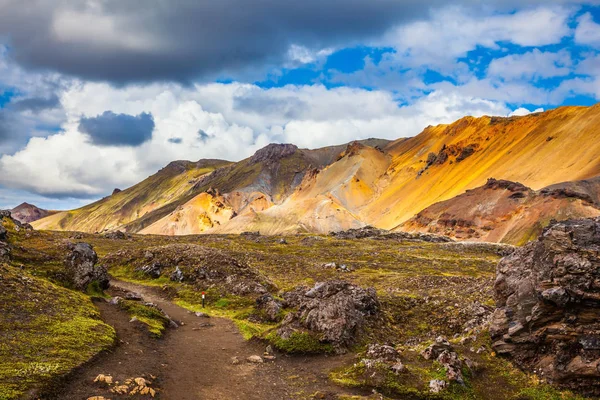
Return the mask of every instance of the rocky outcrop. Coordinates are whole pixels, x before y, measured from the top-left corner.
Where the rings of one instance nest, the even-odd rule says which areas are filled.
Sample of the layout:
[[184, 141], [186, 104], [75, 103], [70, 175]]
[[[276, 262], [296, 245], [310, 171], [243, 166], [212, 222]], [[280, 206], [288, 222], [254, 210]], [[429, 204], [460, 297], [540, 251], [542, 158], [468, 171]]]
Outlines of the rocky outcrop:
[[295, 153], [298, 149], [298, 147], [292, 144], [270, 144], [265, 147], [257, 151], [249, 160], [251, 165], [262, 162], [271, 163], [275, 163], [280, 160], [284, 158], [288, 157]]
[[372, 225], [360, 228], [347, 230], [343, 231], [331, 232], [330, 235], [338, 239], [354, 240], [355, 239], [370, 239], [383, 240], [387, 239], [394, 240], [412, 240], [439, 243], [454, 242], [451, 238], [445, 236], [423, 233], [411, 233], [398, 231], [394, 232], [389, 231], [372, 227]]
[[380, 305], [374, 288], [364, 289], [343, 281], [329, 281], [317, 283], [313, 288], [301, 287], [284, 294], [286, 306], [298, 310], [287, 314], [277, 332], [280, 337], [284, 339], [290, 338], [294, 332], [309, 332], [319, 338], [320, 342], [332, 345], [335, 351], [343, 352], [354, 343], [367, 325], [369, 319], [379, 314]]
[[190, 244], [170, 244], [168, 245], [133, 250], [123, 250], [110, 254], [104, 260], [110, 266], [114, 266], [126, 264], [133, 266], [133, 268], [152, 277], [169, 276], [172, 281], [191, 283], [200, 291], [211, 288], [220, 289], [226, 294], [257, 297], [266, 293], [275, 287], [268, 279], [245, 263], [217, 249]]
[[10, 259], [11, 248], [8, 242], [8, 232], [4, 226], [0, 224], [0, 262], [8, 262]]
[[600, 218], [555, 223], [548, 227], [538, 239], [504, 258], [497, 267], [497, 278], [494, 286], [497, 308], [494, 313], [490, 331], [496, 351], [511, 358], [518, 365], [528, 370], [537, 372], [550, 381], [572, 389], [595, 395], [600, 395]]
[[129, 236], [121, 231], [120, 230], [116, 230], [116, 231], [109, 232], [104, 234], [103, 237], [107, 239], [116, 240], [125, 240], [129, 238]]
[[68, 279], [73, 286], [79, 290], [85, 291], [91, 282], [97, 282], [101, 289], [107, 289], [109, 286], [109, 277], [105, 266], [97, 266], [98, 257], [92, 246], [86, 243], [78, 243], [69, 245], [70, 252], [64, 260], [64, 265], [67, 272]]

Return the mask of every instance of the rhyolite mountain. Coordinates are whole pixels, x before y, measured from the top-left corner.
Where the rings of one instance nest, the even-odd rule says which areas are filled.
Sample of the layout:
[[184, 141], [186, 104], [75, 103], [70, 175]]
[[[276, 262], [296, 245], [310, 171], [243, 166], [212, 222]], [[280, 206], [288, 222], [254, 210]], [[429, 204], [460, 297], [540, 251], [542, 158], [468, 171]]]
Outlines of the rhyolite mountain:
[[45, 217], [52, 214], [54, 212], [48, 210], [42, 209], [34, 205], [25, 202], [10, 210], [13, 218], [22, 223], [30, 223]]
[[600, 125], [600, 105], [590, 107], [564, 107], [520, 117], [465, 117], [451, 124], [430, 126], [417, 136], [390, 141], [373, 139], [313, 150], [300, 149], [290, 144], [271, 144], [244, 160], [234, 163], [217, 160], [202, 160], [196, 163], [181, 161], [175, 162], [135, 186], [76, 210], [61, 212], [34, 222], [36, 229], [71, 230], [94, 232], [119, 229], [134, 233], [173, 235], [204, 233], [240, 233], [246, 231], [258, 231], [264, 234], [279, 234], [305, 232], [325, 233], [370, 225], [385, 229], [440, 233], [463, 239], [521, 244], [535, 237], [552, 220], [600, 215], [596, 175], [600, 175], [600, 141], [597, 136]]

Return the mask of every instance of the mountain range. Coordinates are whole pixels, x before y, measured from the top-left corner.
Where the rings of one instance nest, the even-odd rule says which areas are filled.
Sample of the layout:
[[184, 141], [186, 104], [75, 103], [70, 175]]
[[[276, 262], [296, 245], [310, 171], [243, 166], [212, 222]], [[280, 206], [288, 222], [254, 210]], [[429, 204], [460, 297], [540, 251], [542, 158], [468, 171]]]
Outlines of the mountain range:
[[382, 229], [445, 234], [461, 240], [491, 241], [522, 244], [537, 236], [552, 219], [600, 216], [600, 141], [597, 136], [600, 123], [600, 104], [590, 107], [563, 107], [545, 112], [513, 117], [465, 117], [451, 124], [430, 126], [417, 136], [393, 141], [371, 139], [312, 150], [300, 149], [291, 144], [271, 144], [246, 159], [235, 163], [221, 160], [175, 161], [140, 183], [76, 210], [58, 212], [32, 222], [36, 229], [100, 232], [117, 230], [145, 234], [178, 235], [205, 233], [241, 233], [247, 231], [258, 231], [262, 234], [324, 233], [371, 225]]

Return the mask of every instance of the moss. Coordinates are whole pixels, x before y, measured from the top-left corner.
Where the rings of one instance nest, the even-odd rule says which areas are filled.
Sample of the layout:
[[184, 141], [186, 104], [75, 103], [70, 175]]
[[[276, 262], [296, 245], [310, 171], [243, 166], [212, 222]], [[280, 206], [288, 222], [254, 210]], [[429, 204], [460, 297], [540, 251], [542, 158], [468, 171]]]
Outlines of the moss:
[[98, 353], [111, 347], [116, 338], [114, 329], [101, 321], [99, 314], [88, 297], [83, 294], [63, 288], [35, 277], [15, 268], [4, 265], [0, 267], [0, 356], [0, 398], [5, 399], [15, 398], [32, 389], [42, 387], [87, 361]]
[[332, 353], [334, 350], [331, 344], [321, 342], [315, 335], [307, 332], [293, 332], [287, 340], [281, 337], [274, 331], [265, 336], [267, 341], [268, 341], [276, 348], [287, 353], [317, 354], [320, 353]]
[[119, 302], [119, 307], [127, 312], [132, 317], [136, 318], [147, 327], [148, 330], [151, 335], [158, 338], [162, 336], [165, 330], [168, 326], [170, 322], [160, 310], [154, 307], [148, 306], [136, 301], [128, 300], [123, 300]]

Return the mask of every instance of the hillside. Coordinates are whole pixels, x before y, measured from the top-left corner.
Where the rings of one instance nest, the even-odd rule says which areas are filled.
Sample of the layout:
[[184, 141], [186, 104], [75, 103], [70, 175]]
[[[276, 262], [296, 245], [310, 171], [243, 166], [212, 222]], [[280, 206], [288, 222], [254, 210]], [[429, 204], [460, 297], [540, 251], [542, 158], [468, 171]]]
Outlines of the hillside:
[[230, 164], [229, 162], [220, 160], [201, 160], [195, 163], [187, 161], [174, 161], [150, 177], [128, 189], [121, 191], [115, 190], [112, 195], [91, 204], [75, 210], [60, 212], [38, 221], [33, 224], [36, 229], [81, 231], [88, 232], [98, 232], [116, 229], [180, 198], [186, 194], [198, 183], [200, 179], [219, 167]]
[[15, 219], [22, 223], [30, 223], [43, 218], [54, 213], [53, 211], [45, 210], [33, 205], [25, 202], [10, 210], [13, 217]]
[[[270, 145], [258, 151], [251, 157], [236, 163], [213, 165], [209, 168], [199, 168], [192, 163], [166, 180], [163, 171], [130, 189], [78, 210], [58, 214], [33, 223], [37, 229], [81, 230], [91, 232], [117, 228], [139, 233], [177, 235], [200, 233], [240, 233], [246, 231], [259, 231], [265, 234], [308, 232], [322, 233], [370, 225], [386, 229], [397, 228], [429, 206], [456, 197], [468, 190], [483, 186], [489, 178], [519, 182], [535, 191], [564, 182], [582, 181], [600, 175], [600, 143], [595, 135], [600, 122], [600, 104], [592, 107], [566, 107], [521, 117], [465, 117], [449, 125], [430, 126], [417, 136], [390, 142], [375, 139], [313, 150], [299, 149], [293, 145]], [[590, 215], [589, 205], [572, 206], [571, 201], [564, 198], [538, 216], [532, 214], [528, 218], [542, 227], [550, 218]], [[518, 238], [489, 232], [479, 239], [503, 240], [513, 243], [520, 241], [525, 233]], [[535, 204], [527, 204], [530, 210], [541, 208], [536, 202], [548, 198], [537, 194]], [[577, 183], [580, 191], [591, 190], [587, 181]], [[405, 229], [422, 229], [407, 225]], [[492, 197], [488, 202], [501, 201]]]
[[466, 192], [452, 199], [437, 203], [427, 208], [399, 227], [403, 231], [441, 234], [464, 240], [503, 242], [521, 245], [540, 235], [543, 229], [552, 219], [559, 220], [600, 216], [600, 177], [589, 180], [562, 183], [535, 191], [519, 183], [490, 179], [485, 185]]

